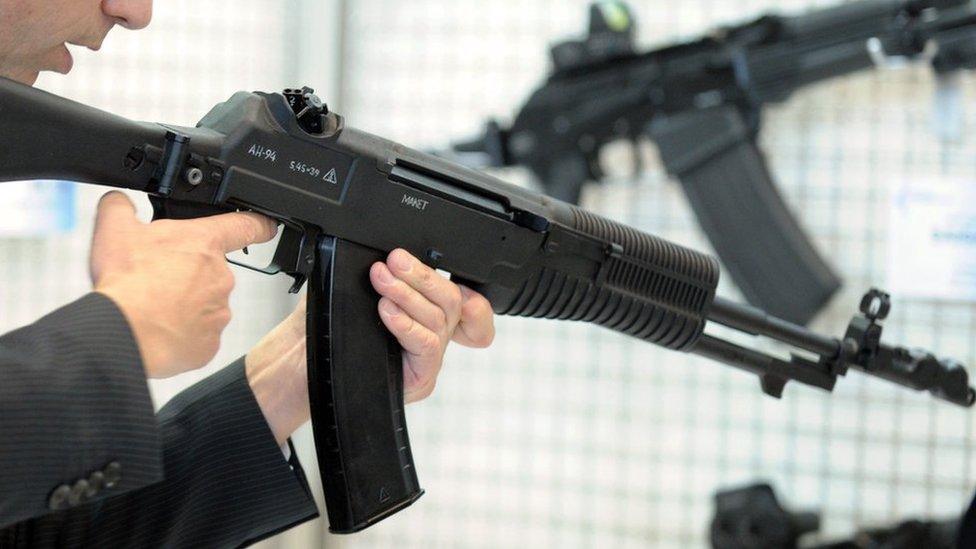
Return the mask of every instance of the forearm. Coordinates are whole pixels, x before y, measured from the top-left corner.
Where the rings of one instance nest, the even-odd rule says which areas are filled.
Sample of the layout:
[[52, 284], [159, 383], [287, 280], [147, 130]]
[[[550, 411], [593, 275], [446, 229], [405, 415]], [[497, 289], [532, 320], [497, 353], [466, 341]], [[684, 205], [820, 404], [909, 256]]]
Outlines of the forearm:
[[245, 360], [248, 383], [261, 410], [279, 445], [283, 445], [295, 430], [310, 419], [306, 370], [306, 340], [304, 326], [305, 307], [302, 303], [286, 321], [281, 323], [262, 339], [247, 355]]

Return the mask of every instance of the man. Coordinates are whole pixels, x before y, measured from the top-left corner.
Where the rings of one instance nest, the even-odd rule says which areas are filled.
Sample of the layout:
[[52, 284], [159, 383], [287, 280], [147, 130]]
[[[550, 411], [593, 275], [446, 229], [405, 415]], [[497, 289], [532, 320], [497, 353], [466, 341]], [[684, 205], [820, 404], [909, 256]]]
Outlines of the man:
[[[281, 448], [293, 431], [309, 419], [305, 369], [305, 317], [302, 305], [237, 362], [177, 396], [154, 417], [145, 379], [171, 376], [203, 366], [214, 356], [230, 316], [228, 301], [234, 281], [223, 254], [274, 237], [274, 222], [252, 213], [233, 213], [196, 220], [140, 223], [129, 199], [114, 191], [99, 202], [90, 260], [93, 292], [30, 325], [0, 337], [0, 547], [239, 546], [264, 538], [318, 515], [295, 455], [287, 461]], [[490, 304], [477, 293], [449, 282], [405, 252], [398, 249], [370, 269], [371, 284], [380, 295], [379, 315], [404, 348], [405, 399], [409, 402], [424, 398], [432, 392], [445, 349], [450, 340], [469, 346], [487, 346], [494, 337]], [[151, 19], [152, 0], [0, 0], [0, 75], [32, 85], [41, 70], [70, 71], [72, 63], [66, 42], [98, 49], [111, 27], [144, 28]]]

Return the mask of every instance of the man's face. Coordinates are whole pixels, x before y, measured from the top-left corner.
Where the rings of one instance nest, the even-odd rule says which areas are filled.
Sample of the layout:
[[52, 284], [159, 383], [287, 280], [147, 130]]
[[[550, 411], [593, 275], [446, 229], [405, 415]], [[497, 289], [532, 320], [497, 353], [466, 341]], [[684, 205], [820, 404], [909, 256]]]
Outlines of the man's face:
[[152, 0], [0, 0], [0, 75], [32, 85], [41, 71], [49, 70], [64, 74], [70, 71], [73, 61], [65, 44], [72, 44], [98, 50], [110, 29], [117, 24], [130, 29], [140, 29], [149, 24], [152, 12]]

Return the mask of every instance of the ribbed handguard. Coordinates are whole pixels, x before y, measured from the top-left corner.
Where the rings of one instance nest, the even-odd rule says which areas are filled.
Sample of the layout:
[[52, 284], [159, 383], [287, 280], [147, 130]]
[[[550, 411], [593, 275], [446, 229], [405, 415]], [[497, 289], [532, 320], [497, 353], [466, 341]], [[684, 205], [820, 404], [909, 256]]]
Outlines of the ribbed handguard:
[[591, 322], [672, 349], [687, 349], [695, 343], [703, 331], [708, 309], [714, 297], [719, 275], [718, 262], [713, 258], [574, 207], [572, 211], [574, 229], [608, 243], [618, 245], [623, 252], [609, 256], [598, 279], [583, 278], [545, 267], [526, 281], [511, 304], [502, 314]]

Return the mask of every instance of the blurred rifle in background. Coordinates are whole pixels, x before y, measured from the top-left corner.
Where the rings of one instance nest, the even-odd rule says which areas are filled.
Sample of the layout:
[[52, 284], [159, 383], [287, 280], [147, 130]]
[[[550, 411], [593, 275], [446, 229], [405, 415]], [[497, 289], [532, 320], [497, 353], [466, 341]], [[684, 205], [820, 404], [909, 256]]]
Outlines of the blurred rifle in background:
[[634, 49], [634, 25], [630, 10], [621, 2], [598, 2], [591, 7], [589, 33], [585, 40], [560, 43], [551, 49], [553, 69], [544, 84], [531, 95], [508, 127], [489, 121], [485, 134], [475, 141], [456, 145], [453, 154], [467, 163], [485, 166], [525, 166], [533, 172], [548, 195], [576, 204], [585, 181], [600, 181], [599, 151], [609, 142], [649, 137], [656, 143], [666, 170], [679, 180], [700, 224], [735, 283], [749, 302], [781, 318], [803, 324], [810, 320], [840, 286], [840, 280], [812, 244], [778, 193], [757, 143], [763, 105], [784, 101], [801, 87], [868, 69], [895, 59], [928, 60], [942, 81], [959, 70], [976, 68], [976, 8], [969, 0], [864, 0], [794, 16], [768, 15], [746, 24], [721, 28], [698, 40], [643, 52]]
[[767, 484], [756, 484], [740, 488], [720, 491], [715, 496], [715, 514], [710, 527], [711, 545], [713, 549], [853, 549], [955, 549], [960, 520], [931, 521], [909, 520], [890, 527], [860, 530], [852, 539], [824, 544], [801, 544], [800, 539], [806, 535], [818, 531], [820, 527], [820, 516], [814, 512], [790, 512], [781, 506], [772, 487]]

